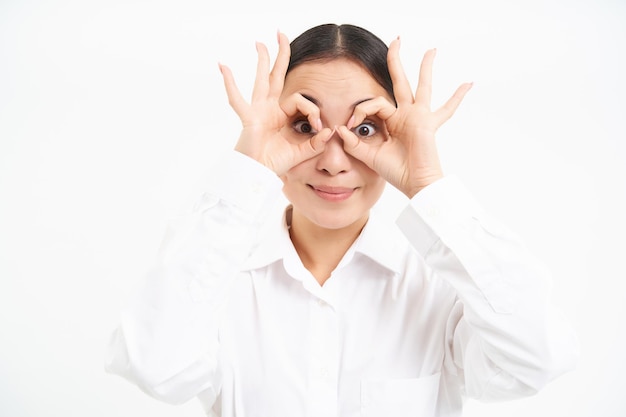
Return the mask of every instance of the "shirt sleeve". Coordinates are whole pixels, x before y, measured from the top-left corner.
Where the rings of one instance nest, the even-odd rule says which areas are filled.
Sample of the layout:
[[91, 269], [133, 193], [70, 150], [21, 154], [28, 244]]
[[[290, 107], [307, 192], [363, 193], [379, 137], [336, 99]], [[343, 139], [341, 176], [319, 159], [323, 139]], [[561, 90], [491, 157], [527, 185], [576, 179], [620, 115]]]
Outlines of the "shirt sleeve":
[[279, 199], [282, 183], [275, 174], [252, 159], [233, 151], [213, 171], [207, 190], [192, 211], [170, 222], [155, 264], [148, 272], [121, 312], [120, 323], [111, 338], [104, 366], [107, 371], [124, 377], [152, 396], [170, 403], [182, 403], [202, 393], [203, 402], [214, 400], [219, 393], [221, 378], [219, 374], [219, 331], [220, 311], [226, 300], [230, 281], [248, 255], [254, 242], [254, 235], [259, 228], [263, 218]]
[[550, 301], [550, 275], [546, 268], [530, 253], [518, 237], [497, 220], [487, 215], [456, 177], [445, 177], [419, 192], [400, 215], [397, 224], [437, 277], [444, 280], [456, 290], [458, 301], [449, 316], [446, 367], [460, 378], [467, 396], [485, 401], [505, 400], [534, 394], [554, 378], [574, 368], [578, 358], [578, 341], [569, 323]]

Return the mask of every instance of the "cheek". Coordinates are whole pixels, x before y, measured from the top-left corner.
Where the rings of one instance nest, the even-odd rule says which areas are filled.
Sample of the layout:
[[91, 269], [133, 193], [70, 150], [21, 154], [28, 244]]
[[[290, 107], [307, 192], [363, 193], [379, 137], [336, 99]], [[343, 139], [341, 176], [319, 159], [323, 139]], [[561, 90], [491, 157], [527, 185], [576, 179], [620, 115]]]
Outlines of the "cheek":
[[386, 181], [377, 173], [366, 166], [364, 166], [361, 172], [361, 175], [367, 185], [367, 199], [374, 203], [379, 199], [383, 192], [386, 184]]
[[284, 184], [291, 183], [301, 181], [311, 169], [308, 165], [309, 161], [308, 160], [302, 162], [295, 166], [291, 168], [284, 174], [280, 177]]
[[370, 187], [374, 188], [383, 187], [386, 181], [376, 172], [360, 161], [359, 160], [360, 170], [360, 174], [365, 181]]
[[305, 182], [307, 168], [306, 165], [307, 161], [306, 161], [292, 168], [280, 177], [283, 183], [283, 192], [290, 200], [293, 193], [297, 191], [297, 187], [302, 185], [303, 182]]
[[381, 196], [384, 190], [386, 183], [386, 181], [380, 177], [378, 177], [372, 186], [372, 198], [373, 196], [376, 202]]

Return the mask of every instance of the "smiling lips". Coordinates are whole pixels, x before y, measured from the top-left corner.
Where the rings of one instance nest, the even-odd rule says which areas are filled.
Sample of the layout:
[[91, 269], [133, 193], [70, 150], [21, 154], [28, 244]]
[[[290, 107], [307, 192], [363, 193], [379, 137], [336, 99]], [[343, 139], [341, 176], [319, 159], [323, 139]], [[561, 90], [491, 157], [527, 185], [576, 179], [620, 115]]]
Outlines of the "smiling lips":
[[325, 186], [320, 185], [316, 186], [310, 185], [313, 191], [321, 198], [328, 201], [334, 202], [338, 202], [343, 201], [349, 198], [354, 192], [356, 188]]

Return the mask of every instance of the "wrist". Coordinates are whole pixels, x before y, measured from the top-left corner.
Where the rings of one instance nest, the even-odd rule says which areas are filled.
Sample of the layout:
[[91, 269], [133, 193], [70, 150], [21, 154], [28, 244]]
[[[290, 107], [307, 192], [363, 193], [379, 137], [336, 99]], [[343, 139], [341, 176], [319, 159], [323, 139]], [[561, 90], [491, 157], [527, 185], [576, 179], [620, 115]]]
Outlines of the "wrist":
[[443, 178], [443, 173], [439, 172], [438, 173], [434, 173], [425, 177], [419, 179], [421, 180], [415, 182], [410, 186], [405, 189], [400, 190], [410, 199], [411, 199], [422, 190], [432, 184]]

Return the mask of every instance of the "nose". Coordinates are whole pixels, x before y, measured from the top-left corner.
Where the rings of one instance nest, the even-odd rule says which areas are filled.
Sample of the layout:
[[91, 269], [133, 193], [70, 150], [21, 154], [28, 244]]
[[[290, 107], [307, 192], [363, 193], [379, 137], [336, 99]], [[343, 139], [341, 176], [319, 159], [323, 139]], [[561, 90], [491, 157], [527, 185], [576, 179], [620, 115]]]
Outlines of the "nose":
[[319, 171], [324, 171], [329, 174], [334, 176], [340, 173], [348, 171], [351, 167], [352, 162], [350, 156], [345, 151], [343, 147], [343, 141], [338, 133], [334, 133], [333, 137], [327, 142], [324, 150], [318, 157], [316, 167]]

